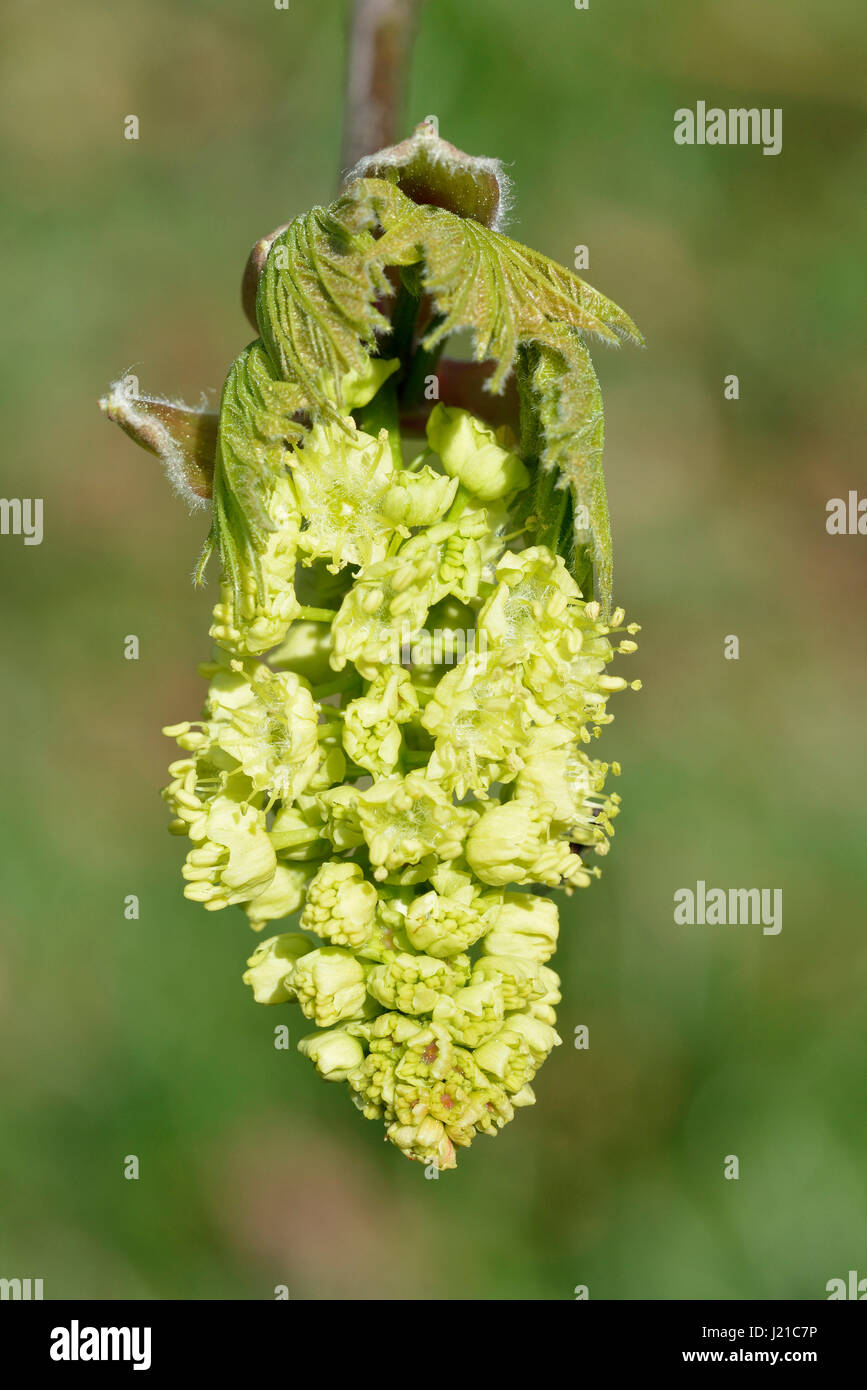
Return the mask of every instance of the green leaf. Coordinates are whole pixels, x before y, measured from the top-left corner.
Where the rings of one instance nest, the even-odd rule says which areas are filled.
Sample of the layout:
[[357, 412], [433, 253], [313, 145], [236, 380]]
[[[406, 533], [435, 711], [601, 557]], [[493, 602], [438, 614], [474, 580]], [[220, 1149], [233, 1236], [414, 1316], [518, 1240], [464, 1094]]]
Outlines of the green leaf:
[[331, 210], [315, 209], [292, 222], [272, 245], [258, 286], [257, 313], [262, 339], [279, 375], [294, 388], [296, 409], [308, 411], [313, 418], [341, 419], [338, 388], [340, 379], [348, 370], [362, 371], [375, 342], [375, 333], [389, 330], [389, 321], [376, 306], [376, 296], [392, 294], [373, 249], [373, 239], [369, 231], [351, 232]]
[[198, 580], [215, 544], [218, 549], [224, 569], [236, 591], [242, 564], [258, 576], [260, 554], [274, 525], [266, 509], [269, 485], [284, 473], [287, 444], [300, 442], [305, 432], [297, 417], [301, 396], [293, 384], [281, 379], [261, 341], [257, 339], [238, 356], [230, 371], [222, 393], [213, 482], [213, 515], [211, 533], [197, 569]]
[[[570, 534], [548, 542], [563, 552], [581, 589], [598, 600], [606, 617], [611, 607], [613, 569], [610, 525], [602, 457], [604, 441], [604, 417], [601, 392], [588, 350], [579, 333], [563, 327], [558, 348], [536, 343], [527, 354], [526, 368], [519, 375], [523, 416], [525, 406], [532, 430], [527, 444], [539, 460], [544, 482], [551, 479], [540, 505], [542, 530], [550, 524], [550, 518], [562, 516], [562, 508], [557, 508], [557, 490], [568, 489], [572, 501]], [[553, 528], [559, 531], [559, 520]]]
[[434, 315], [420, 348], [431, 354], [457, 329], [473, 333], [475, 361], [495, 361], [486, 389], [500, 394], [521, 352], [527, 353], [523, 405], [534, 416], [540, 469], [555, 473], [546, 491], [568, 488], [575, 520], [573, 557], [576, 577], [592, 565], [594, 592], [606, 609], [611, 599], [611, 547], [601, 459], [603, 427], [599, 386], [582, 335], [592, 335], [612, 344], [643, 340], [624, 311], [566, 269], [477, 221], [436, 206], [417, 204], [388, 178], [356, 179], [330, 209], [317, 208], [292, 222], [271, 246], [259, 284], [256, 307], [262, 341], [248, 348], [232, 369], [224, 394], [215, 478], [213, 539], [229, 572], [235, 576], [240, 552], [253, 566], [271, 528], [262, 501], [269, 474], [283, 466], [286, 452], [318, 420], [343, 421], [339, 383], [347, 371], [360, 371], [391, 326], [382, 304], [396, 292], [395, 268], [431, 299]]
[[[496, 231], [437, 207], [417, 207], [395, 187], [382, 180], [363, 180], [351, 186], [342, 202], [351, 207], [353, 200], [375, 215], [385, 234], [373, 243], [379, 271], [386, 264], [404, 265], [423, 260], [422, 286], [432, 299], [440, 319], [423, 343], [428, 350], [460, 328], [475, 332], [475, 359], [497, 361], [488, 389], [501, 392], [521, 342], [541, 341], [557, 347], [561, 325], [571, 326], [617, 346], [623, 340], [642, 343], [640, 332], [624, 311], [565, 268]], [[356, 215], [356, 224], [365, 222]]]
[[439, 317], [422, 344], [430, 351], [457, 329], [475, 329], [475, 359], [497, 361], [486, 389], [500, 392], [521, 348], [528, 349], [531, 366], [522, 399], [522, 415], [528, 410], [535, 423], [536, 446], [532, 451], [544, 471], [554, 471], [554, 488], [545, 482], [546, 512], [542, 525], [565, 514], [563, 501], [552, 494], [566, 487], [571, 495], [571, 528], [564, 538], [557, 525], [551, 541], [555, 549], [564, 548], [578, 583], [597, 598], [606, 614], [611, 610], [613, 569], [610, 525], [603, 468], [604, 420], [601, 391], [583, 335], [589, 333], [617, 346], [622, 341], [643, 342], [639, 330], [625, 312], [568, 270], [495, 231], [434, 206], [409, 210], [398, 189], [370, 184], [364, 191], [357, 185], [348, 191], [347, 200], [361, 197], [378, 218], [385, 234], [374, 243], [378, 257], [399, 256], [403, 265], [416, 253], [423, 262], [422, 284]]

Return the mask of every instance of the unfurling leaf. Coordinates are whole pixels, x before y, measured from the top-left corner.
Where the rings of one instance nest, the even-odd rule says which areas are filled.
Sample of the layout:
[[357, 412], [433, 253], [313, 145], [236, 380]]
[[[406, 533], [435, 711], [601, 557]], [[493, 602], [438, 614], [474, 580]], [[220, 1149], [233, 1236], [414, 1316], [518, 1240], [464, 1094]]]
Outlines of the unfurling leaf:
[[[281, 436], [272, 410], [259, 407], [256, 439], [242, 462], [229, 448], [220, 448], [214, 533], [225, 567], [232, 571], [235, 550], [261, 549], [265, 532], [255, 491], [272, 467], [279, 467], [279, 438], [294, 444], [302, 427], [327, 420], [341, 428], [346, 413], [337, 383], [348, 373], [361, 373], [392, 326], [383, 309], [395, 292], [394, 272], [399, 271], [417, 300], [425, 295], [431, 314], [419, 348], [433, 356], [452, 333], [468, 329], [473, 336], [475, 362], [493, 364], [484, 386], [492, 393], [501, 393], [522, 347], [534, 354], [533, 383], [522, 404], [539, 415], [539, 465], [569, 489], [578, 526], [567, 544], [576, 574], [594, 573], [593, 589], [607, 613], [611, 599], [611, 549], [601, 460], [602, 426], [598, 384], [581, 335], [594, 335], [611, 344], [643, 341], [631, 319], [619, 307], [567, 270], [476, 220], [437, 206], [419, 204], [389, 178], [357, 178], [329, 210], [316, 209], [294, 220], [271, 244], [258, 286], [257, 313], [266, 362], [271, 362], [269, 397], [280, 396], [277, 418], [287, 423]], [[385, 174], [404, 167], [382, 161]], [[248, 420], [258, 411], [241, 405]]]

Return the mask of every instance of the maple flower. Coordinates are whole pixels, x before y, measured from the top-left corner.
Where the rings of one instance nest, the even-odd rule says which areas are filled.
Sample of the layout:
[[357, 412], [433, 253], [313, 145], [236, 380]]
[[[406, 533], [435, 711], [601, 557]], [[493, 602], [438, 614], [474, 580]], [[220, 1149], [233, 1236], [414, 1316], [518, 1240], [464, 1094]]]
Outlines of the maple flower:
[[542, 883], [549, 887], [586, 886], [590, 881], [590, 871], [585, 869], [579, 856], [572, 853], [569, 842], [550, 833], [553, 807], [549, 803], [518, 799], [491, 806], [471, 829], [466, 841], [466, 859], [481, 882], [498, 887], [514, 884]]
[[497, 440], [495, 431], [488, 427], [466, 410], [448, 407], [440, 402], [432, 411], [427, 424], [427, 437], [432, 449], [439, 455], [446, 473], [459, 480], [468, 491], [484, 501], [493, 501], [527, 486], [530, 474], [518, 455], [503, 447]]
[[288, 980], [305, 1016], [315, 1021], [318, 1028], [326, 1028], [339, 1021], [357, 1016], [363, 1008], [366, 998], [364, 965], [349, 951], [334, 947], [316, 948], [299, 957]]
[[346, 861], [330, 861], [321, 865], [307, 888], [300, 926], [336, 946], [358, 947], [362, 945], [370, 934], [377, 906], [377, 895], [375, 887], [364, 880], [362, 869], [358, 864]]
[[429, 761], [427, 775], [461, 798], [471, 791], [484, 798], [491, 783], [512, 781], [523, 765], [523, 756], [534, 718], [548, 718], [524, 684], [520, 667], [499, 662], [494, 653], [471, 652], [456, 666], [443, 675], [426, 706], [420, 722], [437, 740]]
[[298, 1050], [312, 1061], [322, 1078], [332, 1081], [345, 1081], [364, 1060], [364, 1052], [361, 1042], [345, 1029], [333, 1028], [309, 1034], [299, 1040]]
[[[620, 766], [591, 758], [586, 745], [610, 722], [609, 699], [628, 684], [608, 666], [635, 649], [635, 628], [612, 603], [611, 543], [602, 464], [602, 402], [586, 339], [641, 342], [628, 315], [569, 271], [493, 228], [503, 189], [500, 165], [461, 155], [426, 122], [407, 143], [364, 160], [330, 209], [313, 209], [258, 245], [245, 286], [258, 334], [230, 366], [217, 413], [110, 389], [103, 411], [164, 461], [175, 488], [197, 505], [211, 500], [211, 526], [196, 573], [201, 582], [210, 555], [220, 560], [219, 592], [211, 620], [212, 659], [199, 669], [209, 684], [199, 716], [164, 729], [179, 745], [164, 793], [172, 833], [187, 840], [183, 894], [212, 912], [236, 905], [254, 932], [275, 931], [253, 949], [243, 976], [256, 1002], [297, 1011], [313, 1025], [297, 1046], [323, 1079], [343, 1084], [356, 1107], [405, 1156], [444, 1171], [478, 1135], [493, 1136], [536, 1099], [530, 1082], [559, 1039], [555, 1017], [565, 985], [551, 966], [560, 925], [551, 892], [587, 886], [600, 871], [584, 859], [606, 853], [621, 799], [609, 787]], [[473, 342], [473, 362], [441, 356], [447, 338], [462, 333]]]
[[382, 667], [369, 685], [366, 694], [349, 701], [344, 709], [342, 734], [343, 746], [348, 757], [360, 767], [377, 776], [385, 776], [395, 771], [400, 760], [403, 742], [401, 728], [419, 712], [418, 697], [409, 672], [401, 667]]
[[300, 957], [313, 950], [313, 943], [302, 934], [285, 933], [262, 941], [247, 962], [248, 969], [243, 976], [243, 981], [251, 987], [257, 1003], [274, 1004], [286, 1002], [296, 997], [291, 982], [294, 967]]
[[478, 819], [478, 813], [469, 808], [456, 805], [436, 782], [428, 780], [423, 772], [415, 771], [406, 775], [385, 778], [358, 794], [356, 801], [358, 820], [377, 879], [383, 879], [407, 866], [424, 865], [427, 871], [422, 877], [429, 878], [438, 861], [452, 861], [460, 856], [468, 831]]

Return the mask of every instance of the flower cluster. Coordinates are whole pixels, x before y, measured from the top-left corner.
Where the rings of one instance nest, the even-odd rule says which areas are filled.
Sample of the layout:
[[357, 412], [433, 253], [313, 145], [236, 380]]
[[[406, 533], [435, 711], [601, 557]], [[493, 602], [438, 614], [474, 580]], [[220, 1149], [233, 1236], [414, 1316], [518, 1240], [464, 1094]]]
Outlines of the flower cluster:
[[[326, 1080], [345, 1082], [363, 1115], [384, 1122], [387, 1138], [409, 1157], [448, 1169], [477, 1133], [495, 1134], [521, 1106], [532, 1104], [534, 1074], [560, 1040], [554, 1027], [561, 982], [548, 964], [557, 944], [558, 910], [542, 890], [586, 886], [599, 871], [591, 859], [606, 852], [620, 798], [605, 786], [619, 768], [593, 759], [587, 747], [609, 720], [608, 697], [628, 683], [607, 673], [613, 654], [636, 649], [619, 609], [605, 622], [598, 602], [586, 602], [560, 554], [532, 542], [526, 498], [532, 475], [510, 432], [494, 430], [466, 411], [437, 404], [429, 417], [425, 451], [408, 463], [392, 430], [369, 435], [351, 413], [360, 397], [342, 383], [343, 418], [314, 426], [292, 447], [264, 502], [271, 529], [256, 574], [244, 569], [222, 588], [210, 631], [215, 645], [202, 719], [166, 729], [182, 750], [164, 794], [173, 814], [171, 829], [191, 842], [183, 870], [186, 896], [212, 910], [241, 904], [254, 931], [296, 915], [291, 929], [263, 940], [249, 959], [245, 980], [261, 1004], [295, 1004], [312, 1028], [298, 1045]], [[405, 661], [406, 636], [424, 630], [476, 635], [458, 661]], [[392, 370], [379, 362], [366, 399]]]

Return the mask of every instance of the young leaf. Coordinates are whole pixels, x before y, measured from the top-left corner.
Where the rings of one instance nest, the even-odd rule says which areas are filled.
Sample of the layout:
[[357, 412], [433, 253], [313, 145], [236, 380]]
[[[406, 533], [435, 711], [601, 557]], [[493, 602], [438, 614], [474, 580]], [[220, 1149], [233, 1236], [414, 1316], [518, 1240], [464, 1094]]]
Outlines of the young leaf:
[[611, 344], [643, 341], [637, 327], [621, 309], [568, 270], [474, 219], [438, 206], [416, 203], [390, 178], [358, 178], [329, 209], [317, 208], [292, 222], [271, 244], [258, 286], [257, 313], [262, 340], [233, 371], [224, 396], [225, 428], [221, 428], [215, 483], [214, 541], [232, 573], [239, 547], [253, 560], [264, 544], [268, 524], [260, 496], [269, 471], [281, 467], [285, 445], [297, 443], [305, 427], [323, 420], [345, 423], [339, 386], [347, 372], [360, 372], [391, 325], [381, 306], [394, 292], [394, 269], [410, 275], [433, 309], [421, 350], [433, 353], [454, 331], [469, 330], [474, 336], [476, 362], [494, 362], [485, 389], [500, 394], [523, 348], [531, 354], [523, 405], [537, 414], [540, 467], [554, 472], [553, 486], [569, 488], [576, 530], [566, 543], [576, 572], [588, 586], [587, 564], [592, 565], [594, 592], [607, 612], [611, 597], [611, 547], [601, 459], [603, 427], [599, 386], [582, 335], [594, 335]]
[[566, 556], [575, 577], [585, 594], [592, 592], [607, 617], [611, 605], [613, 564], [609, 517], [602, 459], [604, 439], [604, 419], [601, 392], [588, 350], [578, 332], [563, 327], [558, 347], [537, 343], [529, 350], [526, 370], [518, 374], [522, 395], [522, 415], [526, 411], [535, 428], [533, 448], [543, 471], [554, 473], [555, 489], [567, 487], [571, 496], [572, 535], [564, 540], [572, 553]]

